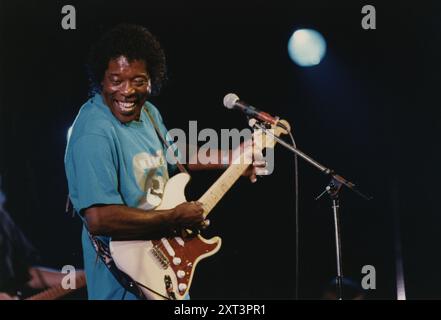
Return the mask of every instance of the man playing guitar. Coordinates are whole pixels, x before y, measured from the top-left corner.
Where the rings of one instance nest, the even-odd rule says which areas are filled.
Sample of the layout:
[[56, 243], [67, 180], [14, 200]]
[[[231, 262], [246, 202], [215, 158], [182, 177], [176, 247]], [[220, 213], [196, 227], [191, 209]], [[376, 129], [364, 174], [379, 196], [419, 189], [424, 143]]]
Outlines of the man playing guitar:
[[[203, 204], [198, 202], [184, 202], [167, 210], [154, 210], [161, 202], [164, 186], [177, 168], [165, 161], [166, 147], [162, 140], [170, 141], [158, 109], [148, 101], [149, 97], [158, 94], [166, 76], [165, 57], [160, 45], [151, 33], [143, 27], [134, 25], [119, 25], [103, 36], [91, 49], [88, 62], [94, 95], [82, 106], [75, 120], [65, 155], [65, 167], [69, 188], [69, 195], [74, 207], [84, 222], [82, 240], [89, 299], [137, 299], [141, 297], [126, 288], [108, 265], [109, 255], [101, 254], [102, 259], [97, 259], [97, 252], [105, 252], [110, 240], [144, 240], [155, 239], [176, 234], [179, 230], [200, 228], [205, 225]], [[216, 151], [209, 156], [218, 160], [208, 165], [197, 163], [187, 165], [190, 170], [211, 169], [225, 169], [222, 152]], [[256, 178], [255, 166], [251, 165], [243, 175], [247, 176], [254, 182]]]

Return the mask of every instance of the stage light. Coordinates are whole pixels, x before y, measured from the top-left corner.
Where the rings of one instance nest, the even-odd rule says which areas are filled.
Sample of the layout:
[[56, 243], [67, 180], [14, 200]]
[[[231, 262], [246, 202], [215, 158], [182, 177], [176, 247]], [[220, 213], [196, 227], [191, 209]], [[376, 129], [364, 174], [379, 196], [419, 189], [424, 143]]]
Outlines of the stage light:
[[295, 31], [289, 40], [288, 45], [288, 52], [291, 59], [298, 65], [304, 67], [314, 66], [319, 64], [325, 55], [326, 51], [326, 43], [322, 35], [318, 32], [314, 30], [310, 29], [300, 29]]

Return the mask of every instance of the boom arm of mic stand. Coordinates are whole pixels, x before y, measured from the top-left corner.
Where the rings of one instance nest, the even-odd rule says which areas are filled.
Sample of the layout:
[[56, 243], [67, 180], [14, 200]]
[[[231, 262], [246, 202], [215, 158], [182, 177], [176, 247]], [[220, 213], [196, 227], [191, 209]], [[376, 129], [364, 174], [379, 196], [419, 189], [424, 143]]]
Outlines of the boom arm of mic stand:
[[332, 170], [324, 166], [313, 159], [298, 149], [291, 145], [287, 143], [278, 137], [276, 136], [261, 123], [259, 122], [255, 122], [254, 125], [256, 127], [263, 130], [266, 134], [272, 138], [281, 145], [299, 156], [325, 174], [332, 176], [335, 180], [344, 185], [366, 200], [371, 200], [373, 197], [366, 195], [361, 192], [356, 188], [355, 184], [347, 180], [341, 176], [337, 174]]

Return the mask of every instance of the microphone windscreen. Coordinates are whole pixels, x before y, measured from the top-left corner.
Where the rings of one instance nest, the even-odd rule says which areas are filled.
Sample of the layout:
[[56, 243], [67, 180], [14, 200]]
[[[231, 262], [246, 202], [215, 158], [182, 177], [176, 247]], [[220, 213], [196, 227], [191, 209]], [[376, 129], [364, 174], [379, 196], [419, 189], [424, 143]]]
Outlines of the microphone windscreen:
[[225, 107], [229, 109], [233, 109], [235, 105], [235, 104], [239, 99], [239, 98], [236, 94], [232, 93], [226, 94], [223, 100], [223, 103]]

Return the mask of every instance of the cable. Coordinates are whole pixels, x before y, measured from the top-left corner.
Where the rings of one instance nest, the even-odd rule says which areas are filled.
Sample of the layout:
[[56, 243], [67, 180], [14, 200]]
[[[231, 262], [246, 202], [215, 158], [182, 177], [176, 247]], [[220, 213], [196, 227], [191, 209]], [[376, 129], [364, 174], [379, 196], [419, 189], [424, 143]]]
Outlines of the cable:
[[[295, 243], [296, 241], [295, 250], [296, 251], [295, 258], [296, 262], [295, 263], [295, 277], [296, 281], [295, 290], [295, 299], [298, 300], [299, 296], [299, 283], [300, 279], [299, 275], [300, 271], [299, 262], [299, 199], [298, 166], [298, 158], [296, 153], [294, 156], [294, 176], [295, 198], [295, 222], [296, 226], [295, 235]], [[278, 121], [277, 125], [286, 131], [289, 135], [292, 142], [292, 146], [297, 149], [296, 143], [291, 131], [291, 129], [286, 127], [285, 125]], [[250, 127], [254, 127], [256, 120], [254, 119], [255, 122], [253, 124], [249, 123]]]
[[172, 300], [168, 297], [167, 297], [152, 289], [137, 281], [135, 281], [136, 284], [155, 294], [159, 296], [165, 300]]
[[[296, 227], [295, 234], [295, 241], [296, 245], [295, 250], [296, 253], [295, 258], [295, 277], [296, 281], [295, 294], [295, 299], [298, 300], [299, 298], [299, 279], [300, 281], [299, 272], [299, 190], [298, 167], [298, 157], [295, 153], [294, 158], [294, 176], [295, 198], [295, 223]], [[297, 148], [294, 138], [291, 132], [292, 131], [288, 131], [293, 147]]]

